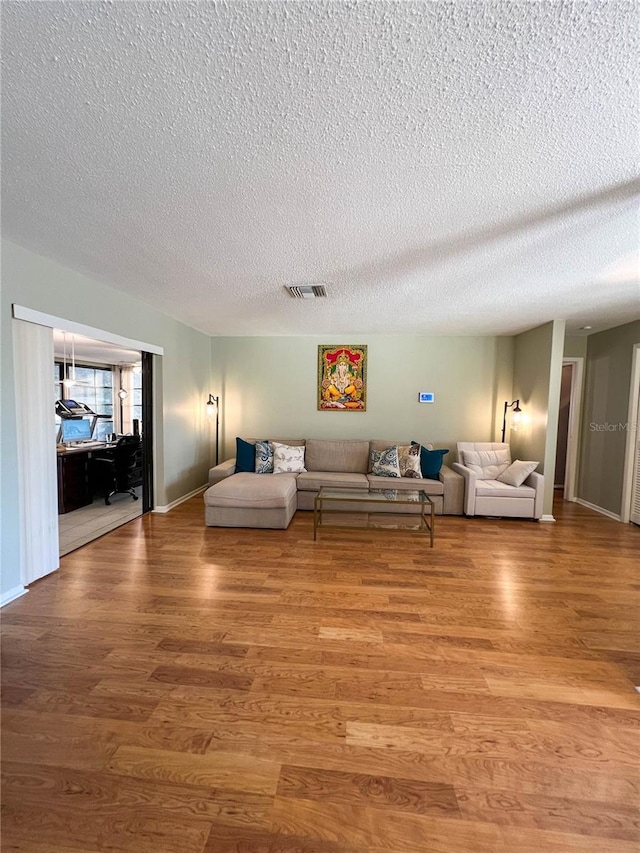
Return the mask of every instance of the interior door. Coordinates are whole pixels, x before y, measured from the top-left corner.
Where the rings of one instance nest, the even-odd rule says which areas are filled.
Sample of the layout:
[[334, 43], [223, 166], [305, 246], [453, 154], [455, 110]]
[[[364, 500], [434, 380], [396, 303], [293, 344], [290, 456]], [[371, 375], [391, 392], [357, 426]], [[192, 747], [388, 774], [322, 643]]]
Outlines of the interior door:
[[638, 415], [636, 421], [637, 427], [635, 433], [635, 449], [631, 499], [630, 521], [640, 526], [640, 400], [639, 398]]

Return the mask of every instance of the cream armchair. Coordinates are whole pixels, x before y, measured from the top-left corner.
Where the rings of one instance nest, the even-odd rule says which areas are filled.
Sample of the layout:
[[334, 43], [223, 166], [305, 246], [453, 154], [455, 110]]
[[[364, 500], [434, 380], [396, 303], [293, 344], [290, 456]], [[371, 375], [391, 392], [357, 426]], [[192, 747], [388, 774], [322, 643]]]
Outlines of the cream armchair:
[[511, 463], [510, 449], [508, 444], [495, 442], [478, 443], [468, 442], [457, 443], [458, 460], [451, 468], [463, 476], [465, 485], [464, 512], [466, 516], [483, 515], [538, 519], [542, 516], [544, 476], [533, 471], [520, 486], [511, 485], [496, 479]]

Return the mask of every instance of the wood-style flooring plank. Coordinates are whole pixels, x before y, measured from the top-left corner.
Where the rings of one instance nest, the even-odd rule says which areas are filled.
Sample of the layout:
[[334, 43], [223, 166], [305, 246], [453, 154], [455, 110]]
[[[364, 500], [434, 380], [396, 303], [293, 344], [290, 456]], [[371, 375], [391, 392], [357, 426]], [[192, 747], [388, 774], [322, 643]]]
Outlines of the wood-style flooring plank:
[[391, 536], [383, 532], [339, 532], [314, 544], [311, 514], [298, 512], [287, 531], [205, 528], [200, 496], [163, 515], [144, 516], [63, 558], [60, 569], [2, 610], [2, 849], [19, 853], [373, 853], [636, 853], [640, 847], [640, 698], [634, 689], [639, 676], [640, 530], [559, 501], [554, 526], [519, 520], [439, 517], [434, 550], [413, 534]]

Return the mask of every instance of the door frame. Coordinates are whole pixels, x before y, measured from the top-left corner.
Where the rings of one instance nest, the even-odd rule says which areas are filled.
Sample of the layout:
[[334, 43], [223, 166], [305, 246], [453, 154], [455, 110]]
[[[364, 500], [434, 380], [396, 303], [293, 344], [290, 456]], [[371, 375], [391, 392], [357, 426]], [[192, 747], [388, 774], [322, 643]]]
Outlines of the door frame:
[[[160, 356], [164, 356], [164, 349], [156, 345], [128, 338], [94, 327], [42, 312], [14, 303], [12, 307], [12, 317], [17, 320], [22, 320], [42, 326], [59, 329], [134, 349]], [[23, 477], [21, 475], [19, 486], [21, 506], [21, 523], [24, 535], [28, 536], [35, 532], [39, 524], [45, 528], [54, 523], [57, 525], [57, 506], [55, 518], [36, 517], [35, 513], [26, 511], [23, 506], [25, 498]], [[149, 414], [149, 423], [153, 425], [157, 415], [161, 410], [162, 401], [155, 396], [152, 404], [148, 403], [152, 410]], [[27, 455], [24, 461], [24, 465], [37, 465], [37, 461], [31, 455]], [[27, 567], [23, 564], [24, 556], [21, 552], [21, 578], [27, 577]], [[14, 363], [14, 382], [19, 383], [19, 364]], [[151, 394], [151, 383], [148, 383], [148, 393]], [[54, 454], [51, 465], [55, 466], [56, 462]], [[48, 365], [43, 365], [43, 369], [51, 370]], [[30, 389], [23, 389], [27, 396]], [[153, 500], [153, 490], [149, 499]], [[154, 470], [152, 482], [156, 475]]]
[[630, 523], [632, 489], [637, 431], [640, 426], [638, 414], [640, 402], [640, 343], [633, 344], [631, 377], [626, 435], [625, 459], [623, 474], [622, 499], [620, 517], [622, 522]]
[[579, 447], [582, 404], [584, 361], [584, 357], [563, 357], [562, 365], [572, 365], [572, 375], [569, 410], [569, 416], [565, 476], [563, 499], [574, 503], [577, 499], [578, 451]]

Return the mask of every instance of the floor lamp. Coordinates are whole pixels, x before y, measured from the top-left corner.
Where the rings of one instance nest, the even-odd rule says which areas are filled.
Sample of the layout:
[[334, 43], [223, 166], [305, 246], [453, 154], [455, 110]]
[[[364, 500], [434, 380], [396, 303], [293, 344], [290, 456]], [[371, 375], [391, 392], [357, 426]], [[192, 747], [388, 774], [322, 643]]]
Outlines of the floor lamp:
[[207, 415], [212, 418], [215, 412], [215, 435], [216, 445], [215, 464], [218, 465], [219, 461], [219, 397], [209, 394], [209, 398], [207, 402]]
[[519, 416], [522, 410], [519, 405], [519, 399], [518, 399], [509, 403], [505, 401], [504, 406], [503, 418], [502, 431], [502, 442], [505, 443], [506, 425], [507, 413], [508, 409], [513, 407], [513, 413]]

